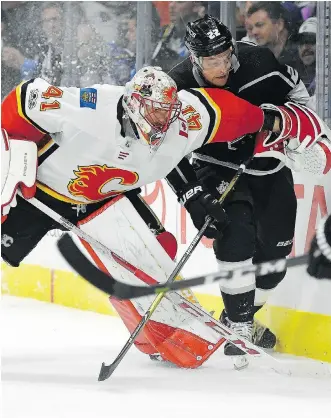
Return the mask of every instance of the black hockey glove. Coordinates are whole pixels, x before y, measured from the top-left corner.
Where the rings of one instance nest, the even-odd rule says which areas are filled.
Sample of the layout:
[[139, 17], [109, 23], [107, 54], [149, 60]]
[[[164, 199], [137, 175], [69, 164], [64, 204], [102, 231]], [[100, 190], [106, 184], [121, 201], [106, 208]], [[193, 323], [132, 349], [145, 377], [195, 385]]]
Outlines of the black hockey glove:
[[317, 230], [316, 235], [312, 241], [309, 253], [309, 259], [307, 271], [311, 276], [322, 279], [331, 279], [331, 215], [326, 221], [322, 221]]
[[207, 228], [204, 235], [208, 238], [216, 238], [219, 233], [225, 228], [229, 221], [226, 213], [216, 198], [211, 195], [209, 191], [205, 189], [203, 185], [198, 182], [184, 184], [184, 186], [178, 194], [178, 200], [186, 209], [189, 213], [195, 227], [196, 227], [199, 231], [205, 222], [207, 216], [209, 215], [215, 220], [211, 226]]

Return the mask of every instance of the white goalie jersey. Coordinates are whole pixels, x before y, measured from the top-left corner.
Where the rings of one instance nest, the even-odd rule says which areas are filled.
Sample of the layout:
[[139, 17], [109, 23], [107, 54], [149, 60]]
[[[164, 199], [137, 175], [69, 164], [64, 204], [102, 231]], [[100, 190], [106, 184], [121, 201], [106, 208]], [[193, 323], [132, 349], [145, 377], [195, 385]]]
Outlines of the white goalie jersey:
[[[156, 151], [152, 152], [149, 146], [125, 134], [123, 130], [121, 105], [124, 88], [107, 85], [96, 85], [90, 88], [60, 87], [53, 86], [42, 79], [38, 78], [21, 84], [16, 90], [15, 104], [18, 109], [14, 132], [7, 128], [11, 135], [21, 136], [36, 142], [38, 136], [50, 135], [49, 140], [43, 147], [39, 147], [39, 164], [37, 176], [38, 186], [46, 192], [62, 200], [78, 203], [87, 203], [96, 202], [115, 195], [153, 182], [164, 177], [188, 154], [206, 143], [230, 140], [237, 137], [242, 133], [258, 131], [263, 124], [263, 111], [225, 91], [216, 96], [205, 89], [195, 89], [178, 93], [182, 104], [181, 114], [170, 126], [163, 141]], [[14, 105], [8, 96], [2, 111], [8, 114]], [[221, 103], [226, 104], [228, 110], [221, 109]], [[229, 106], [234, 100], [236, 105]]]

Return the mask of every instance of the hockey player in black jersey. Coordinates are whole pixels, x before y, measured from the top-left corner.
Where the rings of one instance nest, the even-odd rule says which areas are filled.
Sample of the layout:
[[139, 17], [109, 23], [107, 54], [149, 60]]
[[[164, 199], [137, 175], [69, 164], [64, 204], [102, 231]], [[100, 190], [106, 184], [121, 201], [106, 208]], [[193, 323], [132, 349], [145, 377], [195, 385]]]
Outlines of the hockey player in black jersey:
[[[204, 86], [226, 89], [256, 105], [267, 103], [274, 105], [284, 105], [288, 100], [307, 106], [310, 98], [307, 91], [296, 70], [291, 67], [279, 64], [269, 49], [242, 42], [235, 42], [227, 27], [217, 19], [207, 15], [202, 18], [188, 24], [185, 39], [186, 46], [190, 52], [190, 56], [172, 69], [168, 74], [176, 81], [179, 90]], [[297, 204], [291, 170], [277, 159], [272, 158], [255, 158], [241, 179], [231, 197], [225, 201], [224, 206], [230, 220], [229, 224], [222, 234], [215, 234], [213, 247], [220, 268], [228, 268], [241, 264], [257, 263], [284, 257], [290, 254], [293, 243]], [[283, 279], [286, 272], [270, 274], [252, 281], [239, 279], [226, 286], [222, 284], [221, 290], [225, 308], [220, 318], [236, 331], [264, 348], [273, 348], [276, 342], [276, 335], [253, 319], [255, 314], [265, 303], [269, 294]], [[253, 154], [254, 141], [250, 135], [238, 139], [229, 144], [208, 144], [193, 153], [193, 163], [199, 180], [207, 190], [219, 196], [232, 177], [239, 164]], [[186, 159], [167, 177], [168, 181], [177, 191], [179, 198], [192, 187], [189, 177], [185, 178]], [[241, 355], [241, 351], [227, 343], [224, 354], [231, 355]], [[190, 207], [186, 201], [185, 205], [196, 227], [200, 222], [198, 213], [190, 211]]]
[[331, 279], [331, 215], [323, 219], [318, 226], [315, 236], [311, 244], [311, 247], [309, 253], [309, 260], [307, 272], [312, 276], [317, 278], [324, 279]]

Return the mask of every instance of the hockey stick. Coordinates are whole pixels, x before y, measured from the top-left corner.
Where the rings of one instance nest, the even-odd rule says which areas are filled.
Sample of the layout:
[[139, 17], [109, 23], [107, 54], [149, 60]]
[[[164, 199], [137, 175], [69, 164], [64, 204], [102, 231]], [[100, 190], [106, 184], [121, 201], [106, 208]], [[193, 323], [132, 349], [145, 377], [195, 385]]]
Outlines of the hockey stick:
[[[141, 286], [129, 285], [114, 279], [99, 269], [85, 257], [69, 235], [65, 234], [60, 239], [57, 244], [61, 253], [69, 264], [80, 276], [99, 289], [120, 299], [131, 299], [154, 294], [157, 295], [163, 292], [173, 291], [217, 282], [221, 280], [228, 280], [236, 276], [241, 275], [254, 274], [258, 276], [263, 276], [275, 272], [281, 272], [288, 268], [296, 267], [307, 264], [308, 259], [308, 255], [299, 256], [288, 259], [284, 258], [276, 260], [261, 263], [250, 266], [239, 267], [233, 270], [225, 270], [199, 276], [189, 279], [163, 284], [153, 285], [146, 287]], [[141, 279], [141, 275], [134, 274]]]
[[[263, 350], [244, 338], [240, 336], [195, 304], [189, 301], [183, 296], [173, 291], [163, 295], [174, 304], [193, 316], [200, 322], [209, 327], [220, 336], [240, 349], [251, 357], [262, 357], [270, 363], [270, 368], [279, 373], [287, 375], [300, 375], [300, 370], [294, 370], [288, 367]], [[59, 245], [61, 253], [66, 255], [66, 258], [70, 265], [76, 269], [77, 273], [83, 276], [85, 271], [87, 277], [90, 273], [92, 278], [100, 272], [105, 276], [102, 280], [110, 281], [110, 277], [103, 273], [97, 268], [82, 254], [69, 235], [67, 234], [60, 239]], [[289, 260], [283, 259], [278, 260], [283, 263], [278, 265], [278, 269], [282, 266], [292, 267], [301, 265], [306, 263], [307, 256], [300, 256]], [[111, 364], [108, 366], [103, 363], [100, 371], [98, 380], [105, 380], [110, 377], [116, 367], [113, 369]], [[129, 262], [125, 267], [143, 281], [149, 284], [156, 281], [146, 274], [140, 275], [135, 274], [135, 267], [131, 265], [132, 271], [129, 267]], [[132, 334], [126, 344], [121, 351], [117, 358], [122, 359], [126, 353], [124, 349], [129, 344], [133, 344], [135, 336]], [[270, 263], [264, 263], [256, 266], [258, 271], [262, 274], [268, 274], [269, 270], [261, 267], [266, 266]], [[331, 372], [321, 363], [319, 372], [328, 376]], [[148, 289], [151, 287], [138, 287], [132, 286], [133, 289]], [[159, 298], [156, 298], [152, 305], [154, 309]], [[187, 287], [188, 280], [179, 283], [186, 285], [181, 287]], [[120, 282], [116, 282], [120, 285], [132, 287]], [[244, 271], [246, 269], [239, 269], [236, 272]], [[314, 365], [313, 374], [317, 373]], [[88, 280], [91, 284], [94, 279]], [[229, 271], [231, 278], [233, 272]], [[72, 260], [74, 260], [75, 266], [73, 266]], [[216, 277], [220, 273], [214, 273]], [[114, 295], [115, 290], [110, 292]]]
[[[200, 322], [204, 322], [206, 326], [208, 326], [229, 341], [236, 345], [248, 354], [256, 356], [265, 355], [274, 360], [271, 356], [264, 352], [261, 353], [259, 348], [235, 334], [230, 330], [198, 307], [190, 302], [182, 296], [173, 292], [165, 297], [169, 299], [175, 304], [179, 305], [190, 314], [196, 317]], [[91, 237], [62, 217], [43, 203], [36, 199], [33, 201], [29, 201], [35, 206], [68, 229], [70, 229], [83, 239], [99, 248], [105, 255], [111, 256], [119, 263], [133, 273], [136, 277], [150, 284], [156, 280], [124, 260], [119, 256], [114, 253], [105, 246]], [[78, 253], [83, 257], [82, 262], [82, 266], [90, 264], [97, 272], [101, 272], [97, 268], [92, 265], [88, 259], [83, 256], [73, 242], [69, 235], [65, 234], [63, 237], [63, 242], [71, 243]], [[106, 276], [109, 284], [110, 280], [116, 284], [116, 280], [109, 276]], [[284, 372], [284, 369], [280, 366], [276, 367], [276, 371]], [[231, 334], [232, 338], [225, 338]], [[285, 373], [289, 374], [288, 368]], [[193, 314], [195, 309], [197, 315]], [[129, 286], [122, 283], [125, 286]]]
[[[133, 344], [135, 339], [142, 330], [150, 318], [165, 295], [165, 292], [160, 292], [148, 309], [135, 329], [131, 334], [128, 340], [114, 361], [110, 365], [106, 365], [103, 361], [100, 371], [98, 380], [101, 381], [105, 380], [111, 376], [111, 375], [120, 363], [130, 348]], [[200, 241], [206, 230], [212, 223], [213, 221], [212, 217], [208, 216], [206, 219], [204, 224], [191, 243], [185, 252], [175, 268], [167, 280], [166, 284], [171, 283], [175, 280], [178, 274], [186, 263], [189, 258]], [[241, 164], [236, 173], [219, 199], [220, 204], [222, 204], [237, 182], [242, 174], [246, 169], [247, 166], [253, 158], [252, 155], [248, 160]], [[58, 245], [61, 252], [60, 241]], [[65, 252], [61, 254], [66, 258]]]
[[[287, 367], [282, 364], [276, 359], [262, 349], [251, 342], [240, 336], [219, 321], [213, 318], [213, 316], [195, 304], [189, 301], [183, 296], [173, 291], [163, 295], [174, 304], [194, 317], [200, 322], [210, 328], [220, 336], [240, 349], [250, 356], [255, 357], [262, 357], [272, 363], [271, 368], [277, 372], [288, 375], [292, 373]], [[91, 266], [97, 270], [99, 270], [85, 258], [75, 245], [75, 251], [77, 251], [79, 266], [80, 264], [78, 274]], [[99, 380], [106, 380], [112, 374], [116, 367], [113, 369], [111, 364], [107, 367], [104, 362], [99, 375]], [[67, 234], [61, 238], [61, 250], [71, 251], [70, 243], [74, 244], [71, 238]], [[121, 351], [117, 358], [122, 359], [125, 355], [124, 349], [129, 343], [133, 344], [135, 338], [133, 333]], [[141, 280], [148, 284], [156, 281], [145, 273], [144, 276], [141, 276]], [[154, 308], [158, 298], [157, 297], [152, 304]], [[65, 245], [69, 242], [69, 248]], [[126, 266], [125, 267], [130, 271], [132, 270]], [[68, 237], [70, 241], [66, 241]], [[63, 243], [65, 244], [63, 248], [62, 247]], [[85, 262], [89, 263], [86, 266]]]

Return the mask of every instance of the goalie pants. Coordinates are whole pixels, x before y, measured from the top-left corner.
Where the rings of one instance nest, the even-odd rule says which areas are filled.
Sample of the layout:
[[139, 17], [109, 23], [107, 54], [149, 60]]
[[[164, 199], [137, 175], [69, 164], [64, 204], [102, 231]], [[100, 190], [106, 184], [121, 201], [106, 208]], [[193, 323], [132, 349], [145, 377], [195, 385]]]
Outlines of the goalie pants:
[[[18, 267], [21, 262], [37, 245], [48, 232], [56, 229], [65, 231], [65, 228], [53, 220], [45, 214], [23, 199], [19, 196], [17, 197], [18, 205], [11, 209], [7, 220], [2, 224], [1, 239], [1, 252], [3, 260], [13, 267]], [[36, 198], [44, 203], [72, 223], [76, 225], [105, 204], [112, 199], [105, 200], [101, 202], [84, 205], [77, 205], [61, 201], [37, 189]], [[139, 214], [150, 228], [158, 233], [164, 232], [164, 228], [145, 202], [139, 195], [140, 189], [125, 193]]]
[[[292, 249], [295, 227], [297, 204], [292, 174], [288, 168], [284, 167], [276, 173], [263, 176], [256, 176], [245, 174], [241, 176], [233, 192], [224, 202], [224, 208], [228, 215], [230, 223], [221, 236], [215, 240], [213, 245], [215, 254], [220, 266], [228, 268], [238, 262], [255, 263], [272, 260], [288, 256]], [[225, 307], [229, 318], [235, 321], [251, 320], [253, 314], [263, 305], [266, 300], [268, 293], [278, 285], [285, 276], [286, 272], [269, 274], [263, 277], [257, 277], [255, 283], [240, 283], [240, 279], [232, 286], [227, 288], [221, 287]], [[217, 187], [221, 191], [234, 176], [235, 171], [226, 167], [211, 165], [198, 161], [197, 176], [214, 194]], [[254, 305], [255, 301], [255, 307], [252, 312], [245, 313], [247, 305]]]

